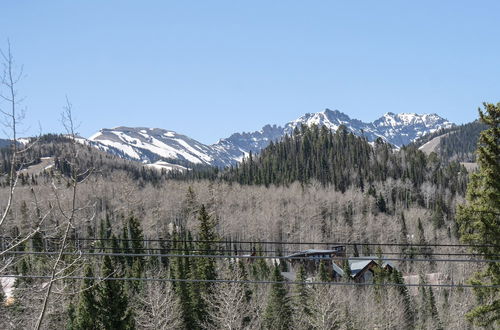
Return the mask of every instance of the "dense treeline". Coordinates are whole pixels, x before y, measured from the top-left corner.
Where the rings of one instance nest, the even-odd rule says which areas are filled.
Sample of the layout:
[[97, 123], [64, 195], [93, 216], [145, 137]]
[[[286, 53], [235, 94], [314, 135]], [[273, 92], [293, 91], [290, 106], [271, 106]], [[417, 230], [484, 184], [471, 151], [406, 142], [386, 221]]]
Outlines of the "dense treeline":
[[376, 182], [383, 182], [388, 179], [408, 181], [418, 190], [426, 181], [442, 189], [450, 189], [452, 193], [465, 194], [468, 174], [466, 169], [457, 162], [447, 162], [433, 154], [427, 156], [414, 145], [396, 151], [389, 145], [379, 139], [372, 144], [365, 139], [354, 135], [341, 126], [335, 133], [325, 128], [303, 126], [295, 130], [293, 136], [285, 136], [280, 142], [272, 143], [257, 156], [251, 153], [239, 164], [221, 171], [215, 168], [200, 168], [191, 170], [185, 173], [175, 171], [166, 175], [170, 178], [185, 180], [197, 180], [201, 179], [218, 180], [254, 185], [288, 185], [294, 182], [308, 183], [312, 181], [317, 181], [324, 185], [330, 185], [339, 191], [344, 192], [351, 187], [367, 190]]
[[[73, 145], [70, 138], [66, 136], [58, 134], [46, 134], [39, 137], [31, 139], [26, 149], [22, 152], [17, 160], [17, 170], [20, 170], [20, 184], [37, 184], [37, 177], [43, 175], [53, 175], [53, 170], [68, 177], [70, 176], [72, 166], [81, 169], [88, 169], [92, 172], [98, 172], [99, 175], [105, 177], [111, 175], [115, 171], [125, 171], [135, 180], [142, 184], [146, 182], [157, 184], [166, 177], [166, 172], [146, 167], [139, 163], [122, 159], [116, 156], [103, 152], [97, 150], [90, 145], [76, 144], [77, 152], [77, 158], [71, 157]], [[12, 150], [10, 147], [0, 148], [0, 174], [6, 174], [10, 172]], [[41, 164], [42, 158], [54, 158], [54, 168], [43, 173], [42, 169], [37, 173], [33, 173], [30, 175], [23, 171], [31, 166]], [[5, 185], [6, 181], [1, 183]]]
[[[442, 162], [436, 154], [427, 156], [413, 146], [397, 151], [380, 141], [373, 144], [344, 131], [333, 133], [316, 127], [303, 128], [282, 141], [271, 145], [258, 156], [250, 155], [241, 166], [224, 170], [198, 169], [183, 175], [162, 173], [143, 169], [141, 165], [121, 160], [79, 144], [77, 160], [71, 158], [71, 144], [54, 143], [50, 138], [34, 148], [40, 148], [39, 157], [54, 157], [55, 167], [32, 174], [35, 180], [20, 182], [7, 228], [0, 234], [18, 237], [28, 233], [38, 214], [49, 214], [33, 245], [22, 248], [41, 251], [43, 239], [61, 237], [64, 217], [52, 207], [59, 200], [66, 204], [72, 194], [61, 177], [71, 175], [72, 166], [94, 169], [93, 174], [78, 186], [78, 214], [72, 226], [72, 237], [101, 238], [111, 239], [106, 243], [93, 242], [92, 251], [126, 253], [149, 251], [156, 253], [202, 254], [208, 250], [230, 250], [232, 255], [271, 249], [277, 255], [292, 253], [301, 248], [323, 248], [327, 246], [261, 246], [221, 245], [218, 240], [320, 241], [325, 242], [354, 241], [362, 243], [347, 252], [351, 255], [375, 255], [377, 250], [364, 242], [383, 242], [429, 244], [459, 242], [454, 215], [455, 205], [462, 202], [468, 175], [459, 164]], [[189, 282], [83, 281], [75, 288], [75, 281], [60, 280], [48, 312], [48, 324], [72, 329], [99, 328], [154, 328], [219, 329], [231, 324], [232, 328], [265, 329], [285, 328], [291, 324], [297, 329], [368, 328], [374, 325], [422, 329], [429, 328], [469, 328], [468, 323], [456, 313], [464, 314], [470, 306], [470, 291], [424, 289], [410, 294], [404, 289], [377, 290], [370, 288], [351, 288], [221, 283], [210, 285]], [[153, 277], [183, 279], [283, 280], [280, 271], [286, 267], [272, 262], [236, 263], [218, 259], [114, 256], [96, 258], [65, 256], [63, 265], [71, 265], [64, 273], [86, 276], [125, 277]], [[15, 324], [20, 328], [30, 327], [40, 304], [43, 280], [27, 279], [16, 282], [15, 302], [2, 310], [2, 322]], [[448, 281], [462, 283], [475, 268], [458, 264], [400, 262], [395, 265], [404, 275], [439, 274]], [[8, 269], [18, 274], [47, 274], [54, 258], [48, 256], [31, 256], [20, 259]], [[381, 253], [397, 252], [403, 256], [432, 258], [432, 252], [467, 252], [463, 250], [437, 250], [431, 246], [385, 249]], [[141, 238], [174, 239], [163, 243], [160, 250], [154, 250]], [[375, 280], [400, 282], [401, 278], [394, 276]], [[78, 251], [78, 246], [68, 247], [66, 251]], [[384, 316], [388, 309], [393, 318], [389, 320]], [[35, 202], [32, 197], [32, 188], [39, 198]], [[204, 244], [192, 240], [206, 238]], [[3, 199], [7, 194], [4, 188], [0, 193]]]
[[431, 134], [426, 135], [414, 143], [410, 144], [410, 146], [420, 147], [435, 138], [440, 138], [435, 151], [442, 160], [446, 162], [456, 161], [465, 162], [475, 162], [476, 158], [476, 150], [480, 132], [486, 129], [488, 127], [477, 119], [476, 121], [455, 127], [440, 130]]
[[438, 154], [444, 159], [455, 160], [469, 162], [476, 162], [476, 150], [480, 133], [488, 127], [479, 121], [474, 121], [476, 122], [466, 124], [461, 126], [455, 131], [442, 137], [440, 141]]
[[[174, 226], [162, 234], [167, 241], [161, 242], [162, 250], [150, 250], [150, 242], [145, 241], [140, 219], [133, 215], [120, 217], [121, 230], [113, 226], [111, 216], [99, 220], [97, 229], [90, 229], [92, 253], [114, 252], [113, 256], [87, 257], [79, 258], [75, 255], [65, 255], [66, 274], [85, 276], [78, 290], [73, 289], [73, 280], [61, 280], [57, 290], [63, 295], [48, 312], [49, 325], [71, 329], [222, 329], [306, 329], [367, 328], [373, 325], [395, 328], [442, 328], [444, 322], [450, 322], [446, 312], [455, 309], [455, 304], [449, 301], [440, 306], [432, 288], [422, 288], [412, 295], [406, 287], [364, 287], [310, 286], [302, 269], [295, 279], [303, 285], [286, 286], [281, 272], [287, 266], [278, 261], [259, 259], [254, 260], [174, 257], [151, 257], [125, 256], [126, 253], [153, 253], [189, 255], [203, 255], [210, 251], [214, 254], [228, 254], [219, 241], [216, 219], [209, 215], [204, 205], [198, 204], [192, 191], [188, 190], [182, 211], [186, 216], [197, 218], [194, 231]], [[37, 295], [33, 290], [41, 284], [31, 278], [22, 278], [16, 281], [15, 301], [3, 309], [5, 313], [0, 325], [14, 324], [27, 325], [32, 315], [30, 304], [36, 303]], [[38, 274], [46, 271], [50, 256], [31, 255], [23, 258], [15, 266], [17, 274]], [[374, 273], [374, 284], [405, 283], [399, 270], [389, 272], [381, 268]], [[172, 278], [180, 282], [149, 282], [115, 280], [121, 278], [146, 278]], [[308, 281], [331, 281], [321, 266], [318, 273]], [[43, 246], [24, 244], [19, 251], [44, 251]], [[461, 291], [446, 291], [446, 300], [467, 296]], [[214, 280], [219, 279], [242, 281], [238, 283], [189, 282], [193, 280]], [[254, 280], [279, 282], [269, 285], [246, 283]], [[261, 255], [262, 247], [256, 246], [256, 255]], [[93, 277], [108, 278], [102, 282]], [[466, 325], [456, 319], [455, 325]], [[76, 251], [75, 246], [66, 251]]]
[[320, 128], [316, 126], [309, 127], [303, 126], [300, 131], [296, 130], [293, 136], [284, 138], [281, 142], [271, 145], [262, 151], [260, 157], [254, 157], [250, 155], [241, 164], [225, 173], [224, 178], [228, 180], [233, 180], [243, 184], [289, 184], [296, 181], [306, 183], [314, 179], [325, 185], [330, 183], [338, 190], [342, 192], [352, 185], [362, 190], [374, 183], [384, 181], [390, 178], [397, 180], [408, 180], [419, 188], [426, 180], [440, 187], [450, 188], [454, 192], [464, 193], [466, 185], [467, 175], [466, 170], [455, 163], [444, 165], [435, 155], [428, 157], [416, 148], [412, 147], [403, 148], [399, 151], [393, 151], [392, 147], [380, 139], [376, 141], [373, 146], [365, 139], [356, 136], [341, 127], [334, 133], [324, 127]]

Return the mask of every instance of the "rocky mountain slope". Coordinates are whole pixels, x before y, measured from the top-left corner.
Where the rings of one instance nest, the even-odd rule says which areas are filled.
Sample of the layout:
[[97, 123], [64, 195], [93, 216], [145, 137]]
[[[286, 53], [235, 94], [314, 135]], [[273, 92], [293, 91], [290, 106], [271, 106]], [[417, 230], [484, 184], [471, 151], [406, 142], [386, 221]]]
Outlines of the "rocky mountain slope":
[[399, 114], [387, 113], [370, 124], [354, 119], [339, 111], [326, 110], [322, 112], [306, 114], [282, 126], [267, 125], [258, 131], [247, 133], [234, 133], [230, 137], [219, 140], [216, 144], [207, 145], [173, 131], [156, 128], [133, 127], [118, 127], [111, 129], [102, 129], [88, 139], [88, 143], [99, 149], [127, 159], [140, 161], [147, 164], [153, 164], [159, 167], [172, 168], [175, 164], [178, 168], [199, 165], [229, 166], [237, 163], [250, 152], [257, 153], [264, 148], [272, 141], [277, 141], [286, 134], [290, 134], [294, 128], [304, 125], [312, 125], [325, 126], [332, 130], [337, 130], [340, 125], [344, 125], [347, 129], [357, 135], [364, 136], [370, 141], [380, 138], [397, 147], [408, 144], [423, 136], [437, 131], [441, 129], [453, 127], [454, 124], [435, 114], [425, 114], [421, 115], [404, 113]]
[[478, 121], [474, 121], [463, 125], [457, 126], [447, 129], [440, 130], [434, 133], [417, 140], [415, 144], [419, 149], [428, 154], [434, 152], [443, 159], [450, 161], [456, 160], [462, 162], [475, 162], [475, 154], [480, 133], [488, 127]]

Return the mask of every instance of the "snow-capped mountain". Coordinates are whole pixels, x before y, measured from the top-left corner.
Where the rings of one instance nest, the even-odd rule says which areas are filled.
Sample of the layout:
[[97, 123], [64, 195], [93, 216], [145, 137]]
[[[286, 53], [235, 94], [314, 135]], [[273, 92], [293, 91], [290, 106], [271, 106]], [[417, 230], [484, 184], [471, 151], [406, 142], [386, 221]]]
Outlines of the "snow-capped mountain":
[[210, 155], [214, 152], [210, 147], [186, 136], [172, 131], [156, 128], [151, 128], [139, 127], [135, 128], [127, 127], [117, 127], [110, 129], [102, 129], [88, 139], [92, 145], [100, 149], [117, 155], [123, 158], [140, 161], [150, 164], [164, 160], [169, 160], [181, 165], [186, 164], [212, 164], [216, 160]]
[[372, 123], [372, 124], [383, 137], [389, 142], [398, 147], [408, 144], [425, 135], [436, 131], [443, 128], [450, 128], [456, 125], [441, 117], [436, 114], [425, 114], [421, 115], [406, 113], [396, 114], [389, 112], [384, 115]]
[[365, 123], [356, 119], [352, 119], [345, 114], [337, 110], [332, 111], [328, 109], [319, 113], [307, 114], [289, 123], [285, 127], [285, 132], [289, 133], [297, 126], [304, 124], [309, 126], [314, 124], [320, 126], [325, 126], [332, 130], [337, 130], [340, 125], [346, 126], [348, 130], [359, 136], [365, 136], [369, 141], [373, 141], [380, 137], [387, 142], [392, 144], [397, 147], [409, 144], [422, 136], [436, 131], [442, 128], [448, 128], [454, 126], [454, 124], [435, 114], [426, 114], [420, 115], [412, 113], [406, 113], [396, 114], [389, 112], [378, 119], [371, 123]]
[[264, 126], [261, 130], [249, 133], [234, 133], [230, 137], [219, 140], [216, 144], [206, 145], [184, 135], [172, 131], [156, 128], [132, 127], [118, 127], [111, 129], [103, 129], [89, 138], [89, 143], [98, 148], [125, 158], [135, 160], [169, 169], [187, 167], [198, 164], [221, 166], [233, 165], [244, 158], [249, 152], [258, 153], [272, 141], [277, 141], [286, 134], [291, 134], [295, 128], [304, 125], [313, 125], [324, 126], [335, 131], [340, 125], [344, 125], [347, 129], [357, 135], [364, 136], [370, 141], [380, 138], [398, 147], [409, 143], [424, 135], [440, 129], [454, 126], [454, 124], [435, 114], [425, 114], [421, 115], [405, 113], [398, 114], [388, 113], [371, 123], [367, 123], [354, 119], [339, 111], [326, 110], [316, 113], [309, 113], [282, 126], [269, 125]]

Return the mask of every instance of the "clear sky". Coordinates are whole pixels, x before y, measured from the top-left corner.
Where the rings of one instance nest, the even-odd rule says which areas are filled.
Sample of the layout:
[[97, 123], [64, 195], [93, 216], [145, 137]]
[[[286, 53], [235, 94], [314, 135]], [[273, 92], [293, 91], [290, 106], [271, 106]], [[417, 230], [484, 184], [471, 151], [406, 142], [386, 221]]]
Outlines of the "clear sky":
[[88, 137], [100, 129], [123, 125], [157, 127], [174, 130], [208, 144], [234, 132], [258, 130], [267, 123], [283, 124], [308, 112], [318, 112], [326, 108], [337, 109], [356, 119], [372, 121], [386, 112], [436, 113], [456, 123], [470, 122], [477, 117], [477, 108], [483, 101], [500, 102], [500, 1], [301, 1], [283, 0], [221, 1], [215, 0], [183, 1], [55, 1], [0, 1], [0, 48], [5, 49], [9, 37], [17, 63], [24, 65], [26, 76], [19, 86], [19, 93], [25, 97], [26, 115], [24, 135], [36, 134], [39, 122], [44, 133], [63, 131], [59, 118], [67, 95], [73, 104], [81, 135]]

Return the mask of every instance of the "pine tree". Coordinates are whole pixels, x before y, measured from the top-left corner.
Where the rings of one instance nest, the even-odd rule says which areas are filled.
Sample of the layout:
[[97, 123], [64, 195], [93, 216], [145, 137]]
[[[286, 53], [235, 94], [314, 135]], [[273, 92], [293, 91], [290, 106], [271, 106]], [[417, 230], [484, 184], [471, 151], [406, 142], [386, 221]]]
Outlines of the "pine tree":
[[275, 264], [273, 271], [272, 281], [278, 282], [272, 284], [269, 300], [265, 310], [264, 319], [264, 324], [266, 329], [275, 330], [283, 330], [291, 328], [292, 316], [292, 311], [289, 300], [287, 296], [287, 291], [285, 286], [283, 283], [284, 279], [280, 271], [279, 267]]
[[432, 319], [434, 324], [434, 328], [437, 330], [442, 330], [443, 328], [442, 327], [437, 308], [434, 294], [432, 288], [433, 287], [429, 287], [427, 296], [428, 300], [428, 309], [429, 307], [428, 314]]
[[[190, 291], [190, 287], [189, 283], [182, 281], [178, 282], [173, 282], [173, 287], [177, 296], [178, 296], [180, 304], [182, 316], [185, 328], [190, 329], [195, 329], [195, 317], [193, 312]], [[173, 257], [170, 262], [170, 274], [171, 278], [183, 280], [188, 279], [190, 273], [189, 264], [189, 258], [177, 257]], [[186, 243], [182, 244], [180, 240], [181, 235], [174, 229], [172, 236], [172, 249], [178, 251], [178, 254], [185, 254]]]
[[344, 260], [343, 261], [343, 265], [342, 269], [344, 273], [344, 281], [348, 282], [352, 280], [352, 276], [351, 278], [352, 273], [351, 268], [349, 262], [350, 261], [346, 259]]
[[[488, 259], [495, 259], [500, 252], [500, 103], [494, 104], [484, 104], [485, 112], [479, 109], [480, 120], [489, 127], [481, 133], [477, 150], [477, 160], [480, 170], [472, 175], [467, 191], [467, 205], [459, 205], [457, 213], [457, 221], [460, 227], [461, 241], [468, 243], [475, 244], [474, 250], [482, 254]], [[468, 319], [482, 326], [493, 324], [500, 325], [500, 288], [475, 288], [480, 305], [467, 314]], [[486, 284], [500, 286], [500, 263], [488, 263], [487, 268], [476, 274], [470, 283], [479, 285]]]
[[[198, 249], [201, 254], [214, 254], [217, 248], [216, 243], [217, 235], [215, 229], [215, 223], [209, 215], [204, 205], [202, 203], [198, 217], [199, 222], [198, 233], [199, 242], [198, 245]], [[206, 301], [207, 297], [213, 293], [213, 283], [209, 282], [198, 282], [196, 283], [191, 283], [191, 301], [198, 323], [209, 322], [208, 317]], [[203, 257], [196, 260], [192, 260], [191, 271], [191, 275], [193, 279], [207, 280], [209, 281], [214, 280], [217, 278], [215, 258]]]
[[404, 280], [401, 271], [400, 273], [397, 269], [393, 269], [391, 276], [392, 282], [401, 285], [396, 287], [403, 299], [404, 305], [405, 316], [406, 326], [412, 325], [414, 321], [414, 315], [411, 298], [407, 287], [401, 284], [404, 284]]
[[[208, 214], [206, 210], [204, 205], [201, 205], [198, 218], [199, 222], [198, 233], [198, 237], [200, 241], [199, 245], [199, 249], [202, 254], [206, 254], [215, 253], [216, 249], [216, 243], [217, 235], [215, 229], [216, 224], [213, 220]], [[210, 280], [215, 280], [217, 276], [215, 266], [215, 258], [199, 258], [198, 263], [201, 279]], [[206, 285], [207, 289], [210, 285]]]
[[[102, 327], [106, 329], [135, 329], [134, 319], [128, 305], [128, 298], [125, 294], [121, 281], [110, 279], [112, 280], [105, 280], [100, 283], [98, 291], [98, 308], [99, 312], [97, 315]], [[112, 278], [114, 277], [112, 260], [108, 256], [104, 256], [103, 265], [101, 273], [102, 278]]]
[[78, 304], [75, 313], [72, 329], [76, 330], [95, 329], [99, 329], [96, 316], [99, 314], [97, 303], [95, 296], [94, 280], [90, 278], [94, 276], [90, 266], [86, 265], [84, 274], [85, 278], [82, 283], [80, 296]]
[[133, 215], [131, 215], [128, 220], [128, 229], [130, 234], [130, 238], [131, 242], [130, 247], [132, 248], [132, 252], [136, 254], [139, 254], [143, 252], [144, 245], [143, 244], [143, 233], [139, 220]]
[[377, 200], [376, 203], [376, 204], [380, 212], [387, 212], [387, 208], [385, 199], [384, 198], [380, 192]]
[[[245, 265], [245, 264], [241, 258], [238, 262], [238, 270], [242, 281], [248, 281], [248, 274]], [[247, 283], [244, 283], [245, 293], [245, 299], [248, 303], [249, 302], [251, 298], [253, 293], [251, 289], [249, 287]]]
[[299, 310], [299, 313], [303, 313], [305, 315], [310, 315], [310, 308], [309, 304], [310, 294], [309, 289], [306, 284], [306, 273], [303, 265], [300, 265], [298, 272], [297, 271], [296, 281], [300, 283], [296, 285], [295, 290], [295, 301], [296, 309]]
[[[144, 239], [142, 230], [139, 222], [137, 218], [133, 215], [128, 218], [128, 231], [130, 234], [130, 242], [129, 247], [131, 248], [131, 252], [135, 254], [139, 254], [143, 253], [144, 248], [143, 239]], [[128, 271], [131, 277], [139, 278], [142, 276], [144, 269], [144, 258], [135, 256], [137, 257], [128, 258], [132, 261]], [[136, 281], [127, 282], [129, 290], [133, 293], [137, 292], [141, 284], [140, 282]]]
[[66, 330], [75, 330], [74, 324], [75, 320], [75, 308], [73, 303], [71, 301], [70, 303], [67, 310], [67, 314], [68, 318], [66, 326]]
[[[269, 267], [264, 258], [257, 258], [252, 264], [252, 272], [255, 279], [260, 280], [268, 280], [271, 272]], [[255, 251], [255, 255], [257, 256], [261, 256], [263, 255], [262, 250], [262, 245], [261, 247], [260, 243]]]
[[320, 282], [327, 282], [331, 281], [330, 273], [328, 271], [326, 265], [324, 261], [321, 261], [319, 265], [318, 277]]
[[185, 199], [183, 203], [183, 214], [186, 219], [190, 217], [191, 215], [196, 213], [197, 205], [197, 198], [196, 194], [191, 186], [189, 186], [186, 195]]

